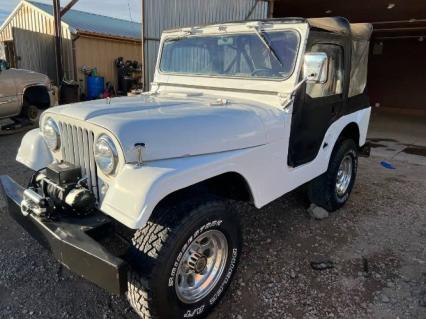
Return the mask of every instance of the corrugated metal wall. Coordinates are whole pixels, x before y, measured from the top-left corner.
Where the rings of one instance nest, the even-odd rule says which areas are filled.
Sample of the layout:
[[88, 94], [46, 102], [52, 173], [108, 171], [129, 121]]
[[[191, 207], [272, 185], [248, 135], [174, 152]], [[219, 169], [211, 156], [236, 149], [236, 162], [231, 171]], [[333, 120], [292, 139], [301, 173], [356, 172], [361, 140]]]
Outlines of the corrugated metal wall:
[[83, 36], [80, 36], [75, 42], [75, 60], [77, 71], [77, 79], [81, 85], [82, 92], [85, 92], [85, 87], [86, 87], [84, 74], [79, 71], [84, 64], [90, 67], [96, 67], [99, 75], [105, 77], [105, 83], [111, 81], [117, 89], [116, 72], [116, 68], [114, 64], [115, 59], [119, 57], [123, 57], [125, 61], [129, 60], [141, 62], [141, 43], [136, 41], [123, 41]]
[[[0, 32], [0, 42], [9, 41], [13, 41], [13, 28], [30, 31], [37, 33], [54, 36], [54, 23], [53, 18], [34, 6], [25, 2], [20, 5], [19, 8]], [[72, 52], [71, 32], [65, 24], [62, 24], [62, 37], [64, 38], [62, 48], [64, 71], [65, 78], [74, 78], [74, 72]], [[36, 58], [46, 60], [40, 63], [42, 64], [49, 63], [54, 63], [55, 56], [50, 56], [40, 55]], [[21, 59], [34, 59], [36, 53], [30, 50], [25, 52], [26, 56], [21, 55]]]
[[268, 5], [267, 1], [261, 0], [142, 0], [143, 14], [142, 20], [143, 22], [144, 64], [145, 88], [149, 90], [149, 85], [153, 80], [155, 66], [159, 45], [159, 40], [163, 31], [169, 29], [197, 25], [219, 23], [231, 21], [251, 19], [264, 19], [267, 17]]
[[56, 78], [56, 63], [52, 63], [52, 59], [48, 57], [55, 57], [55, 46], [54, 37], [51, 35], [15, 28], [12, 29], [14, 44], [17, 61], [17, 68], [25, 69], [34, 71], [48, 75], [50, 79], [55, 80]]

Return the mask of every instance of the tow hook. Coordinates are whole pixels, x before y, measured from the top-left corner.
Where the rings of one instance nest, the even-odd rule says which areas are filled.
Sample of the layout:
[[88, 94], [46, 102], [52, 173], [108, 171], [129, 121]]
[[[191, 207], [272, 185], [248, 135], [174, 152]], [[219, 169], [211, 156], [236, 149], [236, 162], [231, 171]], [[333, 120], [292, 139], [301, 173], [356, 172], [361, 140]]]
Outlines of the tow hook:
[[23, 199], [21, 203], [21, 213], [25, 216], [27, 216], [32, 213], [40, 217], [45, 216], [45, 215], [47, 211], [47, 200], [43, 197], [31, 189], [26, 189], [23, 193]]

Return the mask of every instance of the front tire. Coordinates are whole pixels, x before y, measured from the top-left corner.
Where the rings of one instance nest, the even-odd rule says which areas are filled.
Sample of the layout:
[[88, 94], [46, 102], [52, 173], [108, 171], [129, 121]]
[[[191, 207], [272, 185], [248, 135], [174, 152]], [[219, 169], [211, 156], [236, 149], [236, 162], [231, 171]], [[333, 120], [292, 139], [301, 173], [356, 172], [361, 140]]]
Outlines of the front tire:
[[132, 269], [129, 273], [128, 296], [131, 305], [142, 318], [197, 318], [204, 317], [215, 305], [229, 285], [238, 263], [241, 250], [241, 234], [238, 220], [235, 216], [231, 202], [215, 199], [207, 201], [181, 203], [174, 207], [164, 207], [141, 229], [137, 231], [133, 238]]
[[337, 142], [333, 150], [329, 163], [328, 170], [323, 174], [310, 182], [308, 189], [308, 195], [311, 202], [324, 208], [329, 211], [334, 211], [342, 207], [347, 201], [353, 188], [356, 178], [358, 163], [358, 154], [355, 142], [351, 139], [344, 139]]
[[24, 107], [24, 113], [26, 117], [31, 123], [32, 124], [38, 126], [40, 117], [43, 111], [43, 110], [38, 107], [34, 105], [28, 105]]

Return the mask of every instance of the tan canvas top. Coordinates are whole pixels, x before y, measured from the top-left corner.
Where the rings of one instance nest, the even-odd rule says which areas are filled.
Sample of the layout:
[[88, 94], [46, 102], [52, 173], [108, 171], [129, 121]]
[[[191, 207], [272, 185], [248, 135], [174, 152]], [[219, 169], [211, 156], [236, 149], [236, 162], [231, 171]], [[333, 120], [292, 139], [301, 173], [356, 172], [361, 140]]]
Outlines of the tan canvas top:
[[354, 39], [360, 40], [364, 40], [368, 41], [371, 35], [373, 29], [371, 24], [367, 23], [355, 23], [353, 24], [349, 23], [347, 19], [340, 17], [327, 17], [323, 18], [310, 18], [306, 20], [312, 28], [313, 27], [349, 36], [351, 34]]

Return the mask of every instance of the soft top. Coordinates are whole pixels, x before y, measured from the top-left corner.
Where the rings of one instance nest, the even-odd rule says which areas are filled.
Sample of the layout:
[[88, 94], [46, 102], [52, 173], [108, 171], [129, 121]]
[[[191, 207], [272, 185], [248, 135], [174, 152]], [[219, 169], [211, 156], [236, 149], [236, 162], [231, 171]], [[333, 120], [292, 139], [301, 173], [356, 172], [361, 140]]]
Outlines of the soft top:
[[353, 39], [369, 41], [372, 31], [372, 25], [368, 23], [357, 23], [351, 24], [346, 18], [340, 17], [325, 17], [323, 18], [310, 18], [306, 19], [306, 20], [310, 26], [316, 28], [332, 32], [341, 34], [347, 36], [351, 35]]
[[366, 86], [367, 79], [368, 57], [369, 41], [373, 29], [371, 24], [367, 23], [358, 23], [352, 24], [346, 19], [342, 17], [327, 17], [325, 18], [311, 18], [306, 20], [311, 27], [335, 33], [338, 33], [351, 38], [352, 42], [351, 67], [350, 78], [350, 82], [348, 96], [351, 97], [364, 93]]

